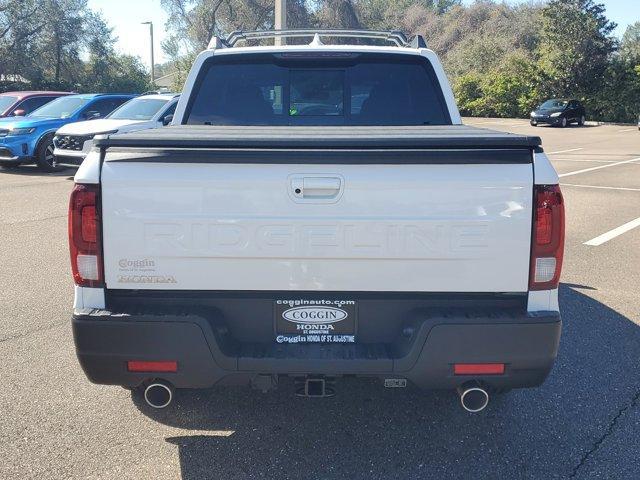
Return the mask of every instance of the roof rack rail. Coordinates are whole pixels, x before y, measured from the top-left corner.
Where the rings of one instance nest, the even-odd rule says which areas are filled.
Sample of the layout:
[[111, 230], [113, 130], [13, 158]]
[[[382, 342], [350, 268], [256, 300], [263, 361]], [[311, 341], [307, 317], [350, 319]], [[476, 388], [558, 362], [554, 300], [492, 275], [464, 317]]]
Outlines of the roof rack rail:
[[396, 31], [358, 30], [348, 29], [287, 29], [285, 30], [243, 31], [238, 30], [229, 34], [225, 40], [214, 36], [209, 44], [209, 48], [216, 48], [233, 47], [238, 41], [256, 40], [276, 38], [288, 38], [311, 37], [318, 40], [322, 37], [361, 38], [377, 39], [393, 43], [399, 47], [426, 48], [426, 43], [421, 35], [416, 35], [410, 42], [404, 32]]

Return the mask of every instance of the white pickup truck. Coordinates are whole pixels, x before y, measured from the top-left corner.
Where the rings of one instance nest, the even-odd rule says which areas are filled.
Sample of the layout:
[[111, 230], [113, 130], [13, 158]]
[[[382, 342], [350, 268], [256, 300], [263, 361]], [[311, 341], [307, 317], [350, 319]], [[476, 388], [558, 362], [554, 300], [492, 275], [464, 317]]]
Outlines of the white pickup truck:
[[[441, 63], [419, 36], [410, 41], [397, 32], [319, 31], [235, 32], [225, 40], [216, 39], [196, 58], [169, 128], [96, 137], [93, 149], [76, 174], [69, 215], [71, 260], [75, 287], [73, 330], [79, 360], [90, 381], [140, 389], [149, 405], [160, 409], [171, 402], [175, 389], [243, 383], [265, 391], [277, 386], [279, 380], [289, 376], [299, 396], [333, 395], [339, 378], [358, 376], [378, 378], [384, 387], [397, 388], [411, 384], [424, 389], [457, 389], [465, 409], [478, 412], [488, 404], [490, 392], [541, 385], [556, 357], [561, 328], [557, 291], [564, 245], [564, 207], [557, 176], [537, 138], [463, 126]], [[237, 47], [236, 43], [266, 37], [312, 37], [311, 44]], [[321, 40], [332, 36], [372, 38], [391, 42], [389, 46], [325, 45]]]

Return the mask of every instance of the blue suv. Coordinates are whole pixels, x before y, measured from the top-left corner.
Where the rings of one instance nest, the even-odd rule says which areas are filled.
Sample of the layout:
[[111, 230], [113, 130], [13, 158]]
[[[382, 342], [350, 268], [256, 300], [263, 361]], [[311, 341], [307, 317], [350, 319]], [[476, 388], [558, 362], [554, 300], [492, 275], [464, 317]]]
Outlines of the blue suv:
[[79, 94], [58, 98], [43, 106], [26, 116], [0, 119], [0, 166], [13, 167], [27, 163], [36, 163], [40, 169], [49, 172], [58, 171], [61, 167], [55, 163], [53, 139], [56, 130], [66, 124], [79, 121], [103, 118], [122, 104], [136, 96], [128, 94]]

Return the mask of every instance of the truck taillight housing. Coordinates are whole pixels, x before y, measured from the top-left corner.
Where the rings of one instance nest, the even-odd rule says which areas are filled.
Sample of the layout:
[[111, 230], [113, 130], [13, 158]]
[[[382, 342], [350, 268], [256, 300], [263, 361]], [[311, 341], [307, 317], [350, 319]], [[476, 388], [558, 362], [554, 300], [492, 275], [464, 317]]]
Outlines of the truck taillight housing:
[[545, 290], [557, 288], [561, 271], [563, 258], [565, 221], [564, 206], [562, 194], [558, 185], [534, 185], [534, 194], [533, 225], [529, 290]]
[[100, 224], [100, 190], [98, 185], [76, 184], [71, 194], [69, 206], [68, 227], [72, 272], [75, 283], [79, 286], [88, 287], [103, 287], [103, 269]]

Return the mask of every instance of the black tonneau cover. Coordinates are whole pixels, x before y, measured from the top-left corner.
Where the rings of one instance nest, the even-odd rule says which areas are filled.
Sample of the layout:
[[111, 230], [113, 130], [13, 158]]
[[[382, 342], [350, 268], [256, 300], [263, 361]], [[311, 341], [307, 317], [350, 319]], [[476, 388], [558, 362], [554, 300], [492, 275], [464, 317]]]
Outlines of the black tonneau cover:
[[191, 125], [168, 127], [131, 133], [114, 135], [94, 140], [97, 147], [108, 148], [106, 160], [112, 162], [192, 163], [327, 164], [448, 164], [533, 163], [532, 150], [540, 145], [540, 138], [499, 132], [461, 125], [390, 127], [316, 127], [288, 126], [282, 127], [196, 126]]
[[427, 126], [374, 126], [352, 127], [312, 126], [277, 126], [273, 127], [241, 126], [212, 126], [180, 125], [123, 134], [118, 134], [96, 139], [95, 144], [101, 147], [182, 148], [201, 148], [324, 149], [346, 148], [351, 149], [456, 149], [460, 148], [469, 149], [530, 149], [542, 145], [539, 137], [507, 133], [463, 125]]

